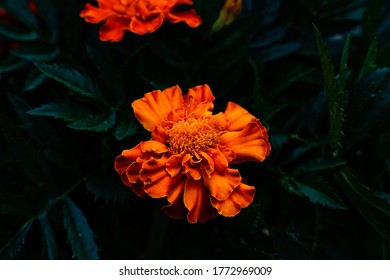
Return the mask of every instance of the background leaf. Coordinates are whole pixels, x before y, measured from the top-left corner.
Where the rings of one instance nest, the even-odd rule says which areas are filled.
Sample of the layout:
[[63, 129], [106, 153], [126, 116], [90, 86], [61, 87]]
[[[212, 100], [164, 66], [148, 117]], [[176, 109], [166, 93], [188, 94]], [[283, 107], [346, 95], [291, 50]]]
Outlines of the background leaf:
[[70, 89], [75, 91], [87, 97], [98, 100], [102, 99], [100, 91], [96, 85], [91, 78], [81, 73], [74, 69], [59, 65], [55, 64], [50, 64], [42, 62], [35, 62], [36, 67], [46, 75], [51, 78], [63, 84]]
[[70, 198], [66, 198], [64, 206], [64, 226], [67, 231], [68, 238], [73, 250], [74, 257], [81, 259], [87, 259], [94, 260], [99, 259], [97, 251], [98, 251], [94, 238], [93, 233], [88, 224], [88, 222], [85, 217], [81, 210], [76, 206]]
[[342, 102], [343, 98], [343, 92], [340, 92], [337, 86], [336, 78], [334, 68], [331, 62], [327, 49], [323, 40], [317, 28], [313, 25], [315, 35], [316, 39], [317, 47], [319, 51], [323, 76], [327, 98], [329, 110], [330, 125], [330, 129], [328, 139], [330, 146], [334, 152], [337, 152], [341, 145], [340, 141], [342, 136], [343, 112], [343, 106]]

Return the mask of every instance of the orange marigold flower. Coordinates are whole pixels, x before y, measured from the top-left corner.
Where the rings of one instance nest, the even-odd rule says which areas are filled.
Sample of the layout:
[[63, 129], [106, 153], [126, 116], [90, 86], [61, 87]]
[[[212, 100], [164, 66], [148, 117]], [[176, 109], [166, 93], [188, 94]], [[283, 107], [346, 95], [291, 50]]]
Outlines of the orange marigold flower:
[[184, 10], [180, 8], [184, 5], [193, 5], [193, 0], [97, 0], [99, 6], [97, 7], [87, 3], [79, 15], [89, 23], [98, 23], [106, 21], [100, 29], [100, 39], [103, 41], [117, 42], [122, 40], [125, 30], [141, 35], [154, 32], [161, 26], [164, 20], [173, 23], [184, 22], [191, 27], [198, 27], [201, 23], [201, 18], [196, 13], [194, 9], [190, 9]]
[[135, 115], [145, 129], [151, 132], [152, 139], [140, 143], [132, 149], [125, 150], [115, 160], [115, 169], [120, 174], [124, 184], [130, 187], [138, 196], [145, 197], [159, 198], [166, 197], [169, 204], [161, 209], [169, 216], [175, 218], [186, 218], [190, 223], [203, 222], [219, 214], [228, 217], [236, 216], [241, 209], [248, 206], [253, 200], [256, 188], [243, 183], [239, 171], [230, 167], [231, 164], [247, 161], [263, 161], [269, 154], [271, 149], [266, 128], [262, 125], [258, 119], [236, 103], [229, 102], [224, 112], [212, 115], [214, 97], [208, 85], [201, 85], [189, 89], [187, 94], [183, 96], [180, 88], [176, 86], [161, 91], [157, 90], [145, 94], [143, 98], [137, 100], [132, 103]]

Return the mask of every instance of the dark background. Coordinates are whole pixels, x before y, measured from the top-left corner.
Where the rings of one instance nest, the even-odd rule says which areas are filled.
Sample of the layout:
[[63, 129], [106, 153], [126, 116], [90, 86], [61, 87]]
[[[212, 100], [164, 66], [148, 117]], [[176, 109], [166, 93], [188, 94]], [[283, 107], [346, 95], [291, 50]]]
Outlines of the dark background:
[[[164, 23], [156, 32], [143, 36], [127, 33], [120, 43], [100, 42], [98, 34], [99, 25], [86, 24], [78, 15], [87, 1], [77, 0], [35, 0], [37, 11], [34, 15], [23, 0], [0, 0], [0, 5], [9, 15], [0, 17], [0, 254], [3, 259], [335, 259], [389, 259], [390, 223], [390, 107], [390, 16], [389, 0], [342, 1], [330, 0], [297, 1], [277, 0], [244, 0], [242, 13], [232, 24], [213, 34], [209, 31], [224, 4], [223, 0], [194, 0], [194, 6], [204, 23], [195, 30], [183, 24]], [[113, 167], [115, 156], [150, 136], [135, 119], [130, 104], [151, 90], [162, 89], [178, 84], [186, 92], [187, 88], [208, 83], [216, 97], [214, 113], [223, 111], [228, 101], [236, 102], [258, 117], [269, 130], [272, 152], [264, 163], [244, 163], [235, 165], [247, 183], [256, 187], [255, 201], [234, 218], [218, 217], [202, 224], [190, 224], [185, 220], [170, 219], [159, 210], [167, 201], [139, 198], [124, 186]]]

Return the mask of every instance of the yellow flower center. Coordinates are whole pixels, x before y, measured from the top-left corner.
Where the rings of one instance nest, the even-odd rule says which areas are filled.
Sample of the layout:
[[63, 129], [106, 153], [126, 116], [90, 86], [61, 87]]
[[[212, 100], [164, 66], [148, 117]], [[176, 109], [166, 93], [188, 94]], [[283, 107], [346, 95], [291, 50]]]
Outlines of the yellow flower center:
[[169, 137], [168, 142], [170, 146], [171, 151], [175, 154], [179, 154], [184, 151], [192, 154], [195, 152], [203, 151], [210, 147], [212, 147], [219, 143], [219, 137], [226, 131], [216, 123], [212, 124], [208, 118], [199, 119], [193, 118], [188, 118], [190, 119], [183, 120], [176, 123], [173, 126], [169, 131]]

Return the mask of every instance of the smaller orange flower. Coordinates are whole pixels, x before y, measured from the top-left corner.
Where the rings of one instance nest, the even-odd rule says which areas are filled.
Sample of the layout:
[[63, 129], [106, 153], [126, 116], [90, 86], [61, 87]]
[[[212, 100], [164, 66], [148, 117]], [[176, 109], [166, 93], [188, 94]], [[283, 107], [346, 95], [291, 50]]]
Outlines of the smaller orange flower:
[[247, 161], [263, 161], [269, 154], [271, 149], [266, 128], [262, 125], [258, 119], [236, 103], [229, 102], [224, 112], [212, 115], [214, 97], [208, 85], [201, 85], [190, 89], [186, 95], [182, 96], [181, 89], [177, 86], [166, 89], [162, 91], [156, 90], [145, 94], [143, 98], [137, 100], [132, 103], [135, 115], [145, 129], [151, 132], [152, 139], [140, 143], [135, 147], [124, 151], [115, 160], [115, 169], [121, 176], [123, 183], [132, 189], [138, 196], [145, 197], [159, 198], [166, 197], [169, 203], [161, 209], [169, 216], [175, 218], [186, 218], [190, 223], [203, 222], [218, 215], [229, 217], [236, 215], [253, 201], [255, 191], [254, 187], [243, 183], [239, 171], [230, 167], [231, 164]]
[[212, 28], [212, 32], [216, 32], [223, 28], [223, 27], [228, 25], [232, 23], [236, 18], [236, 17], [240, 15], [242, 8], [242, 0], [226, 0], [226, 1], [223, 7], [220, 11], [219, 16], [215, 23], [213, 24]]
[[117, 42], [121, 41], [126, 30], [141, 35], [154, 32], [166, 21], [173, 23], [184, 22], [191, 27], [198, 27], [201, 23], [201, 18], [196, 13], [194, 9], [190, 9], [184, 10], [180, 8], [184, 5], [193, 5], [193, 0], [97, 0], [99, 6], [97, 7], [87, 3], [79, 15], [89, 23], [98, 23], [106, 21], [100, 29], [100, 39], [103, 41]]

